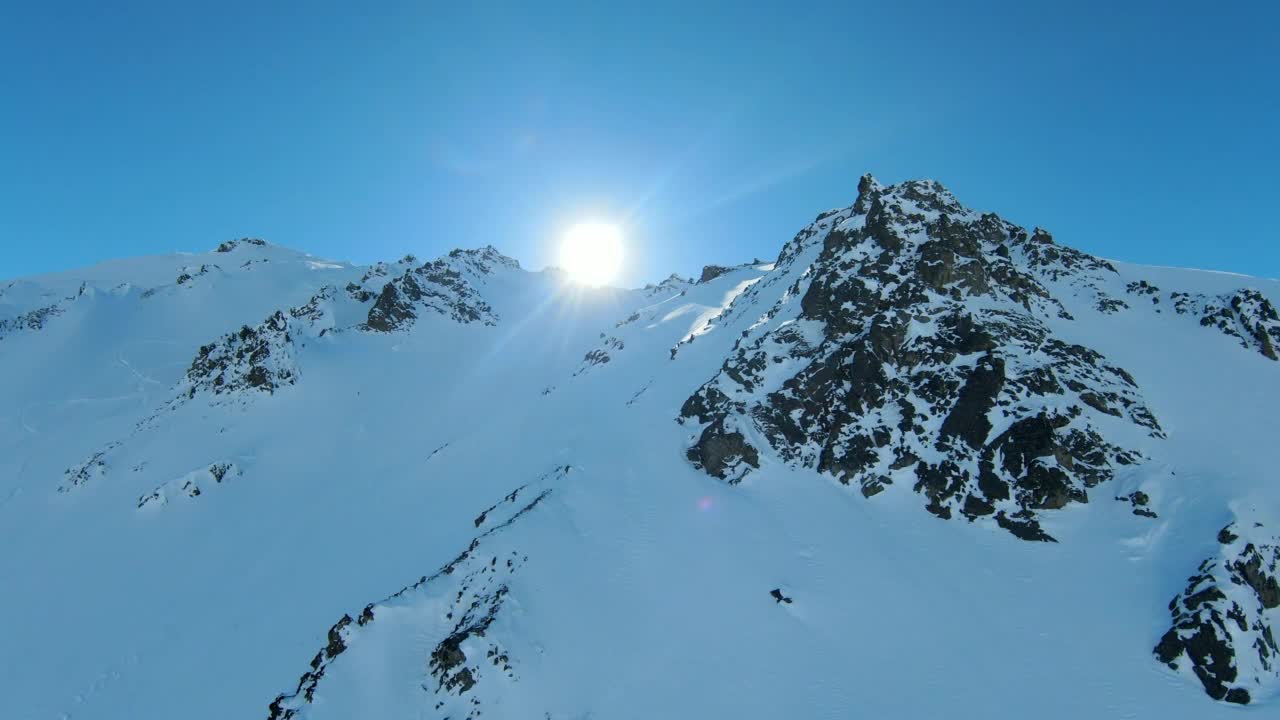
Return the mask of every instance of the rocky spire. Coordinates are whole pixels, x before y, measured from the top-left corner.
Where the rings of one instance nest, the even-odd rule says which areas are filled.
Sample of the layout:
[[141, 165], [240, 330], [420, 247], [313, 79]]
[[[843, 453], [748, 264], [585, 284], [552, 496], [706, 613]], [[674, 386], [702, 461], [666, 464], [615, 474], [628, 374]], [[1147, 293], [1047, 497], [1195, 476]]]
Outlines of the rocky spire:
[[860, 179], [858, 186], [858, 197], [853, 207], [855, 212], [859, 214], [864, 214], [869, 210], [871, 201], [874, 196], [878, 196], [883, 190], [882, 186], [870, 173], [866, 173]]

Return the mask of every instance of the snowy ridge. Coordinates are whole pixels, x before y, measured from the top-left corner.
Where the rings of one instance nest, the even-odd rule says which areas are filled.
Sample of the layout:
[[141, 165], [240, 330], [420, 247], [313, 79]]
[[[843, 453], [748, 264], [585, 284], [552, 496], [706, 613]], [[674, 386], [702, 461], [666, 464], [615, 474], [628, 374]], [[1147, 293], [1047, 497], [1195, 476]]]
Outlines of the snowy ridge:
[[0, 298], [0, 527], [12, 552], [0, 554], [0, 613], [19, 618], [0, 650], [0, 714], [21, 719], [338, 718], [945, 717], [963, 708], [1002, 718], [1034, 706], [1043, 717], [1213, 718], [1273, 712], [1280, 682], [1276, 652], [1278, 509], [1272, 438], [1280, 389], [1275, 280], [1103, 261], [963, 204], [933, 180], [884, 185], [866, 176], [852, 205], [821, 214], [782, 248], [775, 261], [708, 266], [695, 281], [676, 276], [640, 290], [571, 288], [557, 271], [529, 272], [491, 247], [358, 267], [243, 238], [204, 254], [142, 258], [5, 283]]
[[[328, 644], [313, 658], [310, 670], [303, 674], [294, 693], [277, 697], [269, 707], [268, 720], [286, 720], [307, 717], [306, 707], [315, 700], [316, 690], [339, 656], [351, 650], [342, 663], [377, 663], [377, 653], [413, 653], [418, 642], [405, 642], [410, 637], [422, 639], [425, 625], [441, 637], [428, 656], [418, 658], [418, 663], [429, 667], [430, 677], [421, 687], [435, 701], [432, 710], [446, 716], [480, 718], [483, 705], [475, 696], [463, 697], [482, 679], [497, 673], [507, 683], [518, 680], [510, 655], [488, 633], [498, 617], [510, 588], [508, 581], [530, 558], [496, 536], [548, 498], [573, 469], [565, 465], [515, 489], [498, 502], [484, 510], [474, 521], [476, 528], [485, 528], [464, 551], [431, 576], [425, 576], [383, 600], [364, 607], [355, 620], [346, 614], [328, 631]], [[336, 711], [337, 715], [365, 712], [365, 708], [358, 706]]]
[[[301, 375], [298, 354], [307, 341], [324, 337], [329, 332], [353, 329], [386, 332], [408, 328], [421, 312], [429, 312], [459, 323], [482, 322], [488, 326], [496, 323], [497, 317], [468, 281], [481, 280], [499, 269], [519, 270], [518, 264], [490, 247], [474, 251], [452, 251], [447, 257], [415, 267], [412, 255], [393, 265], [380, 264], [369, 270], [358, 282], [349, 282], [344, 293], [329, 285], [321, 287], [305, 304], [276, 311], [255, 326], [245, 325], [215, 341], [199, 347], [183, 379], [174, 386], [172, 399], [160, 410], [142, 419], [131, 432], [135, 434], [162, 420], [165, 414], [202, 393], [210, 403], [247, 403], [255, 393], [270, 394], [296, 383]], [[60, 490], [66, 491], [106, 474], [106, 457], [127, 440], [116, 439], [94, 453], [85, 461], [66, 470]], [[224, 243], [214, 252], [229, 253], [268, 245], [263, 241], [248, 239]], [[364, 323], [355, 320], [367, 311]], [[366, 288], [381, 286], [377, 294]]]

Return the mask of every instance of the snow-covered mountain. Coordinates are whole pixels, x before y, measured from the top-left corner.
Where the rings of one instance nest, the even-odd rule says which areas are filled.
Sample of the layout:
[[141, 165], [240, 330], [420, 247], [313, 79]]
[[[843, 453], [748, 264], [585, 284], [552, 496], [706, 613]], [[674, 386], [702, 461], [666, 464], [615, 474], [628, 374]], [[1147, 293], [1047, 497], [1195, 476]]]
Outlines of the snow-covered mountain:
[[823, 213], [767, 262], [708, 267], [697, 281], [676, 277], [639, 290], [573, 288], [557, 271], [529, 272], [491, 247], [359, 268], [244, 238], [205, 253], [127, 260], [0, 284], [0, 611], [9, 622], [0, 645], [0, 718], [282, 718], [829, 718], [1042, 717], [1209, 718], [1274, 712], [1280, 687], [1280, 507], [1274, 422], [1280, 403], [1280, 282], [1236, 275], [1111, 263], [963, 205], [930, 180], [884, 186], [865, 176], [851, 206]]

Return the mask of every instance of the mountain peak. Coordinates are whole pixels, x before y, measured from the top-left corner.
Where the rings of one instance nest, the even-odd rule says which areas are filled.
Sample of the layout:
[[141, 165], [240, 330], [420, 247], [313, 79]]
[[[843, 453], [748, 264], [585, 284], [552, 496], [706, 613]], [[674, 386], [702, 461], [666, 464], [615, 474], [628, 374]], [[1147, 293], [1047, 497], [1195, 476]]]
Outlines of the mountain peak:
[[450, 259], [463, 261], [474, 269], [487, 274], [499, 269], [514, 270], [522, 269], [519, 262], [513, 258], [504, 254], [490, 243], [480, 248], [468, 249], [454, 249], [447, 254]]
[[867, 195], [879, 191], [882, 187], [878, 180], [871, 173], [866, 173], [861, 177], [857, 188], [859, 195]]
[[229, 253], [246, 246], [265, 247], [271, 244], [259, 238], [245, 237], [243, 238], [230, 240], [220, 243], [214, 251], [217, 253]]
[[[145, 258], [2, 286], [0, 309], [0, 471], [0, 524], [25, 552], [0, 554], [0, 613], [16, 618], [0, 656], [14, 670], [0, 694], [19, 716], [169, 717], [294, 719], [455, 717], [820, 716], [850, 705], [873, 717], [937, 717], [993, 698], [1061, 720], [1137, 708], [1148, 718], [1230, 718], [1209, 700], [1269, 705], [1280, 690], [1280, 562], [1272, 423], [1280, 387], [1280, 283], [1237, 276], [1109, 263], [989, 213], [971, 211], [932, 179], [885, 185], [864, 175], [854, 204], [817, 215], [772, 262], [715, 265], [638, 290], [565, 293], [555, 270], [529, 274], [491, 245], [362, 266], [331, 262], [245, 237], [214, 252]], [[920, 647], [930, 651], [928, 693], [900, 669], [920, 666]], [[207, 667], [218, 667], [221, 692], [209, 694]], [[617, 685], [617, 677], [645, 677], [641, 691]], [[1205, 688], [1204, 700], [1175, 687], [1181, 681]]]

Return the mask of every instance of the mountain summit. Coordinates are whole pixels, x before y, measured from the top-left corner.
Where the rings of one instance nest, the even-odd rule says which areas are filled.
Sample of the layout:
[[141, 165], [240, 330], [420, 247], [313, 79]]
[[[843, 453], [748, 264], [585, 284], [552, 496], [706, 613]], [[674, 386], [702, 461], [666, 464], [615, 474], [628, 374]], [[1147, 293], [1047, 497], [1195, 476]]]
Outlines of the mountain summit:
[[356, 267], [245, 238], [206, 253], [127, 260], [0, 285], [0, 452], [1, 610], [15, 620], [0, 651], [2, 714], [22, 718], [337, 718], [944, 717], [1227, 717], [1235, 705], [1273, 706], [1280, 687], [1280, 509], [1272, 439], [1280, 393], [1280, 282], [1235, 275], [1108, 262], [963, 204], [933, 180], [886, 185], [864, 175], [852, 205], [822, 213], [767, 261], [718, 265], [641, 289], [566, 289], [561, 272], [528, 272], [493, 247]]

